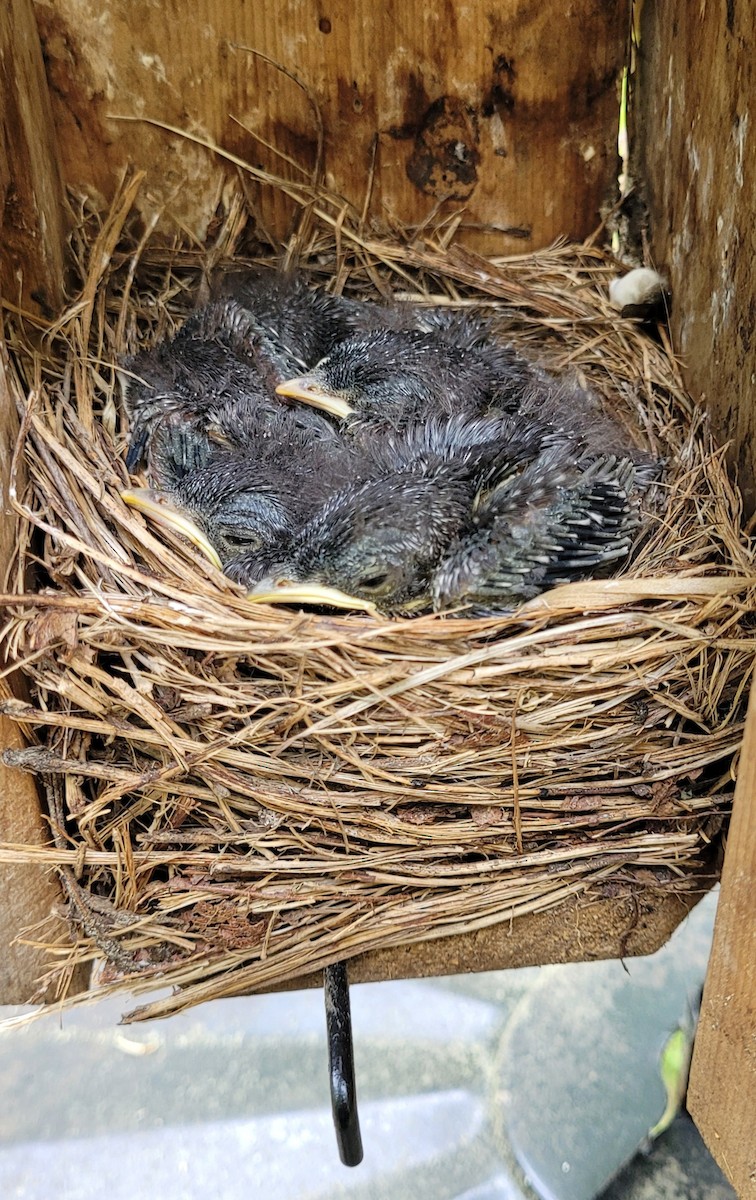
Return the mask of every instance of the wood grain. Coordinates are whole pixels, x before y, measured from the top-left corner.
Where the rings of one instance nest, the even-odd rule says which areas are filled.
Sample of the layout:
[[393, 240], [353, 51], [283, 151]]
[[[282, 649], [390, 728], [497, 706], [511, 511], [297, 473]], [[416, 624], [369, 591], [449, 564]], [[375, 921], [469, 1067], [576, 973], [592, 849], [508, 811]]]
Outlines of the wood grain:
[[[414, 978], [497, 970], [556, 963], [589, 961], [647, 955], [662, 947], [712, 881], [702, 877], [700, 891], [673, 896], [649, 889], [633, 896], [607, 898], [589, 895], [568, 900], [545, 912], [520, 916], [514, 920], [467, 934], [435, 939], [404, 947], [370, 952], [349, 961], [349, 979], [355, 983], [380, 980]], [[323, 986], [320, 972], [292, 982], [291, 988]]]
[[713, 943], [693, 1059], [687, 1104], [709, 1148], [743, 1200], [756, 1197], [756, 686], [751, 694], [726, 853]]
[[[435, 0], [385, 0], [284, 0], [274, 5], [234, 0], [196, 0], [189, 8], [180, 0], [37, 0], [36, 10], [44, 48], [66, 181], [107, 201], [127, 161], [148, 172], [144, 206], [163, 206], [202, 239], [230, 175], [207, 151], [149, 126], [114, 122], [113, 115], [152, 118], [208, 138], [252, 163], [291, 177], [304, 177], [265, 145], [267, 141], [311, 174], [316, 164], [318, 136], [312, 100], [275, 62], [302, 81], [323, 116], [325, 181], [362, 210], [374, 159], [370, 213], [384, 221], [418, 224], [440, 203], [449, 211], [463, 211], [469, 245], [495, 253], [537, 249], [561, 235], [580, 237], [596, 228], [600, 205], [617, 180], [618, 83], [625, 55], [628, 3], [576, 0], [567, 7], [556, 0]], [[282, 238], [293, 211], [284, 197], [250, 192], [263, 225]]]
[[731, 461], [738, 470], [748, 513], [756, 506], [756, 232], [756, 62], [753, 39], [756, 22], [756, 0], [669, 0], [645, 5], [639, 61], [643, 172], [649, 201], [655, 260], [670, 276], [673, 296], [672, 327], [675, 345], [684, 362], [686, 381], [694, 397], [710, 410], [718, 438], [731, 443]]
[[23, 308], [51, 313], [60, 305], [64, 273], [65, 227], [61, 180], [49, 94], [31, 0], [5, 0], [0, 6], [0, 231], [2, 235], [2, 254], [0, 258], [0, 294]]
[[[672, 331], [675, 345], [683, 359], [685, 380], [693, 396], [709, 409], [716, 436], [731, 441], [730, 460], [738, 470], [748, 513], [756, 501], [756, 342], [756, 226], [756, 70], [753, 53], [756, 0], [705, 0], [691, 5], [682, 0], [645, 5], [639, 58], [641, 158], [650, 210], [653, 249], [658, 263], [669, 275], [673, 294]], [[742, 1197], [756, 1197], [756, 700], [752, 692], [748, 726], [743, 747], [734, 816], [730, 829], [715, 938], [691, 1075], [689, 1106], [708, 1146]]]
[[[39, 978], [50, 963], [41, 952], [17, 940], [49, 917], [53, 909], [61, 903], [61, 896], [55, 875], [35, 865], [17, 866], [0, 864], [0, 1004], [19, 1004], [28, 1002], [37, 991]], [[49, 841], [49, 831], [42, 815], [39, 795], [32, 775], [6, 767], [0, 760], [0, 840], [27, 845], [42, 845]], [[0, 512], [4, 515], [0, 525], [0, 573], [3, 578], [12, 554], [15, 524], [9, 516], [8, 486], [11, 455], [18, 428], [15, 406], [7, 388], [5, 348], [0, 340]], [[0, 715], [0, 749], [17, 748], [23, 744], [17, 724]], [[1, 679], [0, 684], [0, 700], [13, 694], [14, 680]], [[3, 655], [0, 646], [0, 666]]]
[[[3, 249], [0, 259], [0, 294], [9, 302], [34, 311], [56, 308], [62, 295], [64, 231], [61, 180], [55, 152], [51, 115], [40, 45], [30, 0], [7, 0], [0, 8], [0, 235]], [[4, 866], [0, 868], [0, 1003], [13, 1004], [28, 1001], [46, 964], [40, 952], [16, 940], [47, 917], [61, 899], [55, 876], [35, 866]], [[33, 777], [0, 764], [0, 839], [15, 842], [42, 845], [49, 837]], [[16, 409], [7, 387], [5, 348], [0, 333], [0, 577], [4, 578], [14, 548], [15, 524], [8, 502], [9, 466], [18, 428]], [[0, 748], [21, 746], [17, 724], [0, 716]], [[0, 681], [0, 697], [9, 696], [13, 681]]]

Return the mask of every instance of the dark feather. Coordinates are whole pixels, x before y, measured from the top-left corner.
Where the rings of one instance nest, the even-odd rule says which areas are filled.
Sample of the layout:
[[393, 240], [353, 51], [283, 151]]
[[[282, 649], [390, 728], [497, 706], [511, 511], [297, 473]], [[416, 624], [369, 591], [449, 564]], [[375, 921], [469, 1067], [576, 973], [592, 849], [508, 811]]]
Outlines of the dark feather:
[[637, 505], [631, 498], [635, 472], [632, 461], [611, 456], [574, 463], [560, 462], [553, 449], [532, 464], [515, 479], [490, 493], [475, 511], [475, 527], [464, 527], [436, 572], [433, 581], [434, 608], [446, 608], [462, 603], [499, 609], [514, 606], [550, 586], [593, 574], [628, 555], [638, 523]]
[[[519, 424], [510, 418], [454, 418], [448, 421], [436, 419], [385, 439], [363, 437], [358, 440], [360, 471], [371, 476], [366, 480], [359, 478], [327, 500], [313, 518], [278, 547], [277, 560], [269, 571], [273, 578], [334, 587], [376, 603], [386, 611], [401, 611], [430, 602], [430, 584], [433, 572], [463, 528], [468, 527], [482, 485], [492, 479], [500, 480], [524, 468], [551, 445], [554, 435], [547, 426]], [[241, 560], [229, 564], [229, 570], [238, 580], [250, 581], [248, 562]], [[570, 444], [562, 439], [562, 453], [571, 453]]]
[[[230, 421], [233, 433], [239, 434], [238, 414], [216, 413], [209, 434], [179, 421], [164, 420], [153, 438], [152, 456], [168, 501], [201, 528], [223, 562], [246, 555], [255, 558], [279, 537], [290, 536], [339, 488], [359, 474], [360, 461], [353, 451], [326, 422], [323, 436], [314, 436], [310, 428], [301, 424], [298, 413], [281, 406], [254, 412], [248, 409], [244, 415], [244, 442], [231, 445], [214, 440], [219, 428], [225, 429]], [[250, 579], [257, 570], [257, 562], [249, 564]]]
[[192, 314], [172, 339], [123, 361], [124, 391], [133, 426], [127, 458], [127, 469], [135, 470], [148, 448], [152, 430], [167, 414], [181, 414], [188, 423], [203, 428], [210, 412], [226, 401], [235, 401], [240, 411], [270, 397], [283, 380], [320, 360], [336, 343], [352, 331], [352, 304], [307, 287], [301, 277], [268, 271], [255, 272], [235, 270], [217, 277], [212, 301]]
[[247, 315], [255, 332], [266, 340], [267, 348], [281, 373], [278, 382], [294, 373], [313, 366], [339, 342], [354, 331], [355, 313], [361, 306], [308, 286], [299, 274], [261, 270], [257, 271], [237, 268], [220, 273], [214, 281], [213, 290], [217, 296], [232, 299]]
[[433, 417], [447, 417], [458, 413], [481, 414], [491, 409], [510, 410], [516, 408], [526, 388], [533, 383], [535, 367], [509, 347], [493, 343], [463, 348], [432, 332], [380, 330], [342, 340], [309, 376], [328, 392], [348, 402], [354, 408], [351, 424], [400, 431], [409, 427], [415, 422]]
[[132, 421], [131, 439], [126, 461], [128, 469], [135, 470], [147, 449], [153, 433], [166, 416], [182, 420], [200, 428], [213, 408], [228, 399], [253, 405], [267, 399], [268, 391], [253, 356], [239, 353], [233, 328], [234, 311], [224, 302], [211, 305], [190, 316], [173, 338], [159, 343], [152, 349], [123, 360], [123, 374], [126, 404]]

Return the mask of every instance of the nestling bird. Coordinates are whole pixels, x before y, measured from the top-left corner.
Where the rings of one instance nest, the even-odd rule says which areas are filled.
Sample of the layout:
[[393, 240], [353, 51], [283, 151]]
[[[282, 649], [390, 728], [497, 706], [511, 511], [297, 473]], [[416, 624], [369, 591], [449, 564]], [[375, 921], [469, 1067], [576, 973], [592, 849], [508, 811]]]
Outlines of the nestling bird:
[[486, 339], [473, 325], [459, 325], [465, 332], [457, 345], [441, 332], [381, 330], [344, 339], [312, 371], [281, 383], [276, 389], [278, 395], [300, 400], [357, 425], [367, 425], [376, 429], [399, 430], [432, 416], [450, 416], [461, 411], [474, 415], [492, 411], [507, 412], [517, 408], [525, 391], [540, 378], [539, 369], [512, 348]]
[[[223, 276], [212, 302], [191, 316], [173, 340], [130, 362], [141, 378], [129, 397], [134, 425], [128, 463], [134, 465], [146, 448], [152, 488], [124, 493], [128, 501], [187, 535], [234, 578], [246, 584], [286, 579], [339, 589], [392, 613], [470, 605], [477, 611], [510, 607], [557, 581], [595, 572], [629, 552], [644, 464], [617, 423], [605, 417], [593, 397], [574, 382], [559, 381], [511, 347], [495, 340], [490, 322], [455, 312], [365, 305], [315, 293], [298, 277], [244, 272]], [[283, 397], [306, 399], [348, 420], [343, 427], [312, 406], [285, 405], [273, 392]], [[295, 365], [312, 367], [306, 375], [281, 381]], [[383, 318], [392, 328], [374, 327]]]
[[150, 450], [161, 488], [130, 490], [122, 494], [128, 503], [186, 536], [219, 566], [242, 553], [253, 561], [264, 561], [267, 548], [282, 538], [291, 536], [337, 488], [357, 475], [359, 459], [324, 419], [320, 426], [302, 425], [299, 413], [284, 406], [251, 408], [229, 402], [212, 413], [212, 422], [205, 432], [192, 427], [182, 419], [165, 418], [153, 433]]
[[244, 314], [233, 301], [225, 300], [211, 304], [191, 315], [171, 340], [160, 342], [153, 348], [123, 361], [121, 375], [123, 391], [132, 422], [131, 436], [126, 462], [128, 470], [135, 469], [149, 447], [152, 434], [166, 416], [181, 417], [189, 425], [201, 428], [209, 411], [224, 400], [246, 398], [254, 404], [268, 397], [264, 381], [252, 355], [239, 355], [237, 348], [238, 336], [234, 331], [235, 319], [244, 320]]
[[189, 424], [202, 429], [210, 411], [225, 399], [253, 405], [272, 394], [279, 383], [316, 363], [354, 329], [355, 313], [361, 306], [307, 287], [300, 275], [265, 271], [233, 270], [215, 277], [213, 301], [191, 314], [175, 337], [124, 361], [121, 376], [127, 406], [132, 418], [132, 433], [126, 464], [133, 471], [149, 447], [152, 429], [169, 413], [182, 413]]
[[[282, 580], [332, 587], [375, 603], [383, 612], [394, 613], [467, 604], [492, 610], [508, 609], [557, 581], [584, 576], [626, 554], [637, 520], [630, 494], [636, 469], [629, 458], [587, 457], [585, 444], [533, 421], [524, 424], [510, 418], [433, 420], [421, 431], [413, 427], [403, 445], [401, 436], [375, 461], [373, 478], [340, 489], [288, 543], [270, 547], [271, 558], [279, 557], [258, 585], [265, 592]], [[243, 556], [226, 564], [229, 575], [248, 584], [256, 578]]]
[[[494, 463], [504, 455], [515, 460], [534, 456], [548, 430], [533, 425], [519, 433], [511, 421], [491, 419], [469, 420], [459, 416], [446, 421], [436, 419], [393, 436], [362, 436], [359, 445], [365, 468], [362, 476], [334, 493], [294, 537], [273, 547], [270, 553], [278, 558], [267, 573], [271, 584], [283, 579], [329, 586], [375, 602], [390, 612], [426, 603], [431, 570], [462, 524], [473, 502], [478, 478], [484, 479]], [[228, 574], [247, 585], [259, 579], [259, 559], [242, 556], [227, 563]]]
[[244, 339], [260, 338], [262, 356], [267, 362], [262, 376], [270, 390], [294, 373], [312, 366], [358, 328], [362, 305], [308, 286], [302, 276], [293, 272], [231, 268], [219, 273], [212, 282], [212, 291], [217, 298], [231, 300], [238, 315], [235, 319], [243, 347]]
[[638, 524], [637, 506], [631, 498], [637, 472], [631, 459], [609, 456], [566, 462], [562, 445], [551, 446], [514, 478], [507, 479], [477, 497], [472, 517], [460, 531], [434, 573], [432, 584], [433, 607], [438, 610], [465, 603], [479, 613], [511, 608], [552, 586], [593, 575], [629, 553]]

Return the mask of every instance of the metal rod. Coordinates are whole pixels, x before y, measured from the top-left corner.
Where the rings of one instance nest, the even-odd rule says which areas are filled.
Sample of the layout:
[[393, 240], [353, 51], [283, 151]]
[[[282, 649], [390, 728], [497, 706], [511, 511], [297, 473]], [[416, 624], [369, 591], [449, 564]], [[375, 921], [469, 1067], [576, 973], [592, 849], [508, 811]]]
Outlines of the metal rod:
[[363, 1159], [363, 1150], [357, 1105], [347, 963], [339, 962], [324, 969], [324, 988], [328, 1041], [330, 1093], [335, 1130], [341, 1162], [347, 1166], [357, 1166]]

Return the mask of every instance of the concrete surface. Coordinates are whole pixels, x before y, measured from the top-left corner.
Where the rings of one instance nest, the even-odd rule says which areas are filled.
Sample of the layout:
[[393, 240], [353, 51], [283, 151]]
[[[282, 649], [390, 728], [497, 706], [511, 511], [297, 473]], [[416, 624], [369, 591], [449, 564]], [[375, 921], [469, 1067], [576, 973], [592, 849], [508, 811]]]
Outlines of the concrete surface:
[[[262, 1196], [269, 1200], [591, 1200], [606, 1186], [605, 1200], [703, 1200], [704, 1192], [682, 1190], [697, 1177], [714, 1180], [705, 1200], [725, 1200], [732, 1196], [702, 1145], [683, 1138], [691, 1122], [677, 1121], [647, 1156], [633, 1155], [665, 1104], [657, 1058], [667, 1037], [689, 1009], [703, 980], [715, 908], [713, 894], [698, 906], [666, 947], [648, 959], [551, 967], [445, 979], [362, 985], [351, 989], [364, 1163], [353, 1171], [339, 1164], [329, 1107], [323, 999], [319, 992], [290, 993], [211, 1003], [167, 1021], [137, 1027], [116, 1024], [126, 1002], [108, 1001], [23, 1027], [0, 1029], [0, 1198], [11, 1200], [239, 1200]], [[699, 1175], [687, 1177], [691, 1161]]]

